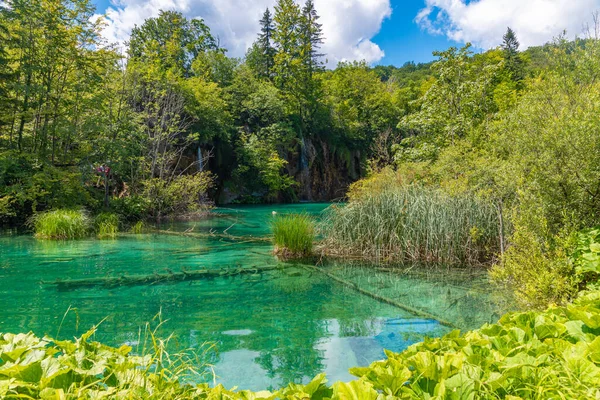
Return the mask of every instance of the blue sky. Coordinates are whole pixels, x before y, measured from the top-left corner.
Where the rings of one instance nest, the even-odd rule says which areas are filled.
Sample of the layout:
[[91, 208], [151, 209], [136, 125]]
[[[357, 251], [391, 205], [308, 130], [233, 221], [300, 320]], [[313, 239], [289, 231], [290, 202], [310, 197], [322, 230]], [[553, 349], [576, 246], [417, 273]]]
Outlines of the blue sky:
[[[600, 10], [600, 0], [313, 0], [320, 15], [326, 40], [323, 50], [327, 55], [330, 68], [343, 60], [365, 60], [371, 64], [394, 65], [400, 66], [408, 61], [427, 62], [434, 59], [431, 52], [470, 42], [478, 49], [489, 49], [499, 45], [508, 25], [515, 30], [523, 48], [546, 43], [566, 29], [570, 36], [580, 34], [584, 25], [591, 22], [593, 10]], [[109, 42], [122, 43], [127, 39], [132, 27], [157, 14], [160, 9], [176, 10], [191, 18], [201, 16], [232, 56], [241, 57], [255, 39], [259, 28], [258, 21], [266, 7], [273, 7], [275, 0], [113, 0], [94, 0], [98, 13], [107, 14], [107, 26], [103, 34]]]
[[380, 31], [372, 40], [380, 46], [386, 55], [376, 64], [387, 65], [395, 65], [400, 66], [408, 61], [421, 62], [427, 62], [433, 60], [432, 52], [436, 50], [444, 50], [451, 46], [455, 46], [459, 43], [451, 40], [444, 35], [430, 33], [421, 27], [415, 22], [415, 18], [419, 12], [425, 5], [423, 0], [391, 0], [392, 14], [390, 18], [384, 20]]

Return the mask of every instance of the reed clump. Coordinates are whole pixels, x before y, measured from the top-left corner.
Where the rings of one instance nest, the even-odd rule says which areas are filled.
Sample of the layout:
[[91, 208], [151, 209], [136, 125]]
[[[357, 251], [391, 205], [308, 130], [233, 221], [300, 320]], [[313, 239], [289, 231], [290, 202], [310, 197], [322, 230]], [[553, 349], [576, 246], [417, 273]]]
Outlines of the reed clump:
[[87, 236], [90, 229], [90, 219], [86, 212], [82, 210], [74, 210], [58, 209], [37, 214], [33, 216], [30, 222], [34, 229], [36, 238], [56, 240], [79, 239]]
[[132, 225], [130, 229], [130, 233], [135, 234], [142, 234], [146, 232], [147, 231], [147, 227], [145, 222], [143, 221], [138, 221], [133, 225]]
[[309, 215], [303, 214], [291, 214], [287, 215], [275, 215], [271, 224], [273, 233], [273, 239], [275, 246], [275, 254], [285, 258], [303, 258], [311, 256], [313, 251], [313, 242], [315, 238], [315, 222]]
[[364, 259], [373, 262], [436, 262], [455, 265], [478, 265], [491, 262], [494, 256], [499, 251], [499, 234], [497, 213], [493, 205], [468, 195], [450, 195], [439, 190], [415, 185], [393, 185], [388, 189], [366, 193], [352, 199], [345, 205], [333, 206], [328, 210], [321, 226], [324, 239], [322, 245], [325, 255]]
[[119, 225], [120, 221], [118, 215], [113, 213], [102, 213], [95, 217], [94, 224], [98, 239], [116, 239], [118, 235], [119, 231]]

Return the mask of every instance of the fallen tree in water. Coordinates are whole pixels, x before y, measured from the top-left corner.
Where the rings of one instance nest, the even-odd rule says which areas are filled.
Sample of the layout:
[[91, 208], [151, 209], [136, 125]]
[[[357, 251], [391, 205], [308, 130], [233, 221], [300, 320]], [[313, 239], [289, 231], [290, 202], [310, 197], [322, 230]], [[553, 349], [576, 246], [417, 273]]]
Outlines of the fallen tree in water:
[[166, 283], [184, 281], [189, 281], [214, 278], [219, 277], [227, 277], [248, 274], [253, 275], [282, 268], [279, 266], [263, 266], [261, 267], [240, 268], [232, 269], [216, 269], [212, 270], [206, 269], [189, 271], [183, 270], [179, 272], [168, 271], [164, 273], [156, 273], [145, 275], [123, 275], [116, 277], [102, 277], [82, 279], [64, 280], [59, 279], [55, 281], [49, 282], [42, 281], [42, 284], [55, 286], [60, 290], [71, 290], [80, 288], [132, 286], [141, 285]]

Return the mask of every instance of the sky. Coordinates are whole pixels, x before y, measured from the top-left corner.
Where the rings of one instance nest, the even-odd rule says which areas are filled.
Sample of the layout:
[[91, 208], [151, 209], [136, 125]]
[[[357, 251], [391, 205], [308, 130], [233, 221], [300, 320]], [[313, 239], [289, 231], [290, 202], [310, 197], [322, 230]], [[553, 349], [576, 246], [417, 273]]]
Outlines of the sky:
[[[504, 33], [509, 26], [516, 32], [523, 49], [548, 42], [565, 30], [570, 38], [584, 33], [585, 27], [593, 24], [593, 13], [600, 10], [600, 0], [314, 0], [323, 27], [325, 42], [322, 51], [327, 54], [327, 65], [333, 67], [340, 61], [365, 60], [371, 64], [402, 66], [407, 61], [426, 62], [436, 59], [431, 52], [471, 42], [477, 50], [483, 51], [500, 45]], [[272, 7], [277, 0], [94, 0], [98, 14], [104, 14], [107, 22], [104, 35], [110, 43], [122, 43], [127, 39], [132, 28], [143, 23], [144, 19], [156, 16], [161, 9], [179, 11], [189, 18], [203, 18], [230, 56], [241, 57], [256, 38], [259, 27], [258, 22], [266, 7]]]

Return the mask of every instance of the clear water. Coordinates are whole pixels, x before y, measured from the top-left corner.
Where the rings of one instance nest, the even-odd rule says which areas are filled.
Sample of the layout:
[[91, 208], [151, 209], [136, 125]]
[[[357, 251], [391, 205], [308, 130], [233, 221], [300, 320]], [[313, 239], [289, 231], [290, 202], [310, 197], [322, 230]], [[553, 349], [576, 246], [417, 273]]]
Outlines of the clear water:
[[[271, 213], [306, 212], [318, 215], [327, 206], [322, 204], [303, 204], [288, 206], [249, 206], [215, 210], [215, 217], [200, 221], [169, 224], [161, 229], [202, 233], [227, 233], [233, 237], [216, 236], [204, 238], [148, 234], [132, 235], [112, 241], [86, 240], [62, 242], [36, 240], [30, 236], [0, 236], [0, 332], [32, 332], [71, 339], [105, 318], [95, 338], [110, 344], [137, 343], [140, 328], [160, 312], [167, 321], [162, 328], [165, 337], [173, 332], [178, 346], [200, 348], [204, 342], [215, 342], [218, 351], [213, 360], [218, 381], [229, 387], [255, 390], [280, 387], [292, 381], [305, 382], [317, 373], [326, 372], [331, 380], [350, 380], [348, 368], [367, 364], [383, 357], [383, 348], [399, 351], [427, 336], [440, 336], [449, 330], [433, 319], [423, 318], [360, 294], [315, 271], [308, 270], [301, 265], [281, 264], [282, 269], [269, 272], [186, 282], [111, 288], [96, 287], [62, 291], [41, 282], [95, 277], [150, 274], [168, 271], [256, 267], [280, 264], [271, 254], [272, 248], [268, 242], [258, 242], [252, 239], [268, 236]], [[337, 263], [327, 267], [329, 271], [379, 293], [426, 309], [435, 315], [464, 327], [479, 324], [495, 317], [485, 294], [477, 289], [473, 279], [463, 279], [460, 285], [439, 275], [425, 279], [407, 274], [400, 276]]]

